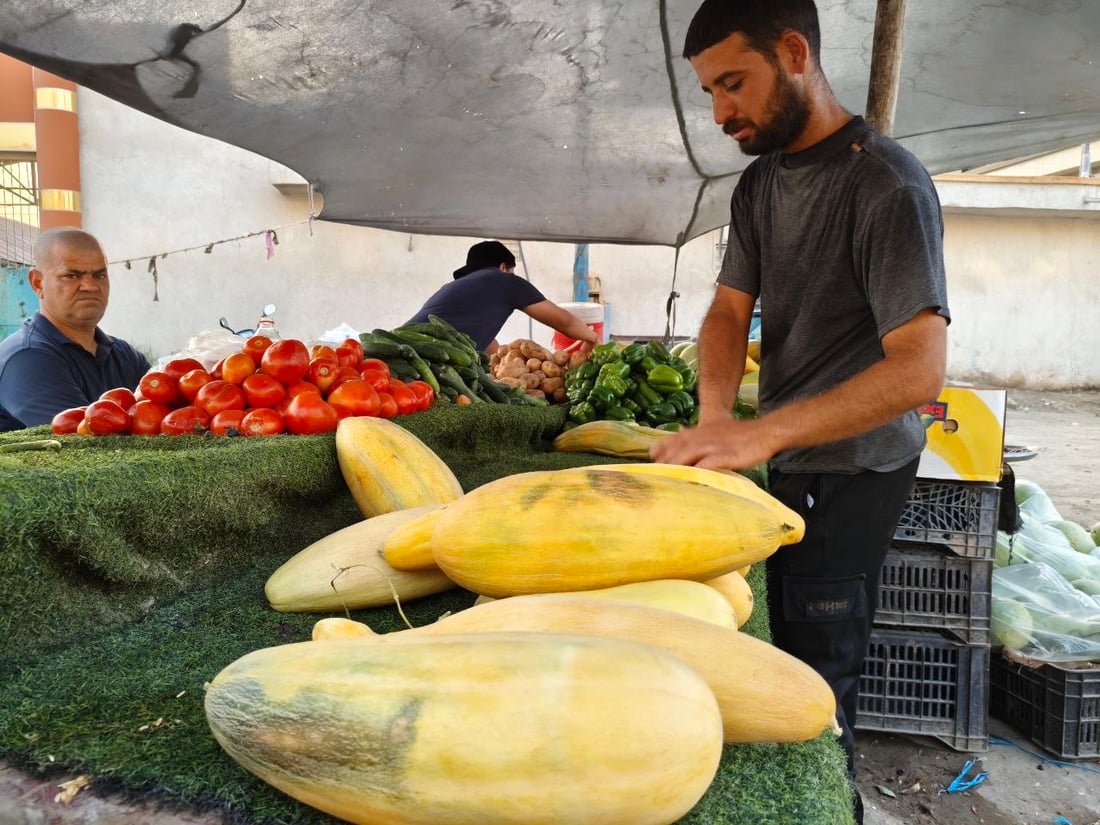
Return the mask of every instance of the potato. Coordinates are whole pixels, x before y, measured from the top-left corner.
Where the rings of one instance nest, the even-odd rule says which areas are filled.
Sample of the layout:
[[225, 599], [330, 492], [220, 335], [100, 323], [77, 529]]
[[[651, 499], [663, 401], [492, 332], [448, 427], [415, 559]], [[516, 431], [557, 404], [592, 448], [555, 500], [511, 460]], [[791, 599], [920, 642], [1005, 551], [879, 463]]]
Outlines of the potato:
[[523, 387], [528, 390], [537, 388], [540, 380], [531, 373], [525, 373], [524, 375], [517, 376]]
[[526, 362], [527, 369], [532, 372], [537, 370], [541, 370], [542, 365], [543, 361], [535, 357], [529, 357]]
[[498, 383], [501, 383], [511, 387], [523, 387], [523, 382], [517, 378], [509, 376], [503, 376], [497, 379]]
[[544, 392], [536, 388], [537, 389], [529, 389], [526, 391], [527, 395], [538, 398], [542, 398], [545, 399], [545, 395]]
[[566, 389], [565, 390], [564, 386], [553, 391], [552, 396], [553, 403], [563, 403], [567, 400], [568, 396]]
[[539, 385], [539, 388], [548, 395], [552, 394], [558, 389], [564, 387], [564, 379], [561, 377], [551, 377], [547, 376]]
[[590, 355], [586, 352], [582, 352], [578, 350], [572, 353], [569, 358], [568, 367], [571, 369], [581, 365], [588, 361]]
[[565, 367], [569, 364], [570, 353], [564, 350], [558, 350], [553, 353], [551, 359], [553, 363], [560, 367]]
[[505, 378], [513, 378], [517, 379], [529, 373], [524, 362], [518, 359], [516, 360], [502, 362], [498, 369], [497, 378], [501, 380]]
[[562, 368], [551, 360], [542, 361], [541, 370], [547, 377], [560, 377], [563, 373]]

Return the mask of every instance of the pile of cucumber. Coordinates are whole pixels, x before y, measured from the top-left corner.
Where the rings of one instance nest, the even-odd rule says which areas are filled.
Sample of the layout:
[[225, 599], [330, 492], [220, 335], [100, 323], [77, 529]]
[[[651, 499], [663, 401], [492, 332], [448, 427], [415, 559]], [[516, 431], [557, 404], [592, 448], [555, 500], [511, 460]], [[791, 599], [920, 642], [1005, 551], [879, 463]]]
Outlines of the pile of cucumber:
[[428, 321], [409, 323], [392, 330], [377, 329], [360, 334], [360, 339], [365, 357], [380, 359], [386, 363], [394, 377], [404, 381], [422, 380], [431, 385], [438, 399], [460, 403], [489, 403], [540, 406], [548, 405], [546, 400], [527, 395], [522, 388], [512, 387], [496, 381], [488, 374], [489, 356], [478, 350], [472, 338], [456, 329], [439, 316], [430, 315]]

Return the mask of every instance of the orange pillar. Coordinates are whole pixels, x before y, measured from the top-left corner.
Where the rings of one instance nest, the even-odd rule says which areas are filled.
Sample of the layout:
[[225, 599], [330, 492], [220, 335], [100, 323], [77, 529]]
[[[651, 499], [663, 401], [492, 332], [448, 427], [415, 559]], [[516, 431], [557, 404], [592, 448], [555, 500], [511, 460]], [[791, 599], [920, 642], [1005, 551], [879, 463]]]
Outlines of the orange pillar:
[[34, 92], [34, 112], [40, 197], [40, 228], [44, 230], [58, 227], [82, 225], [81, 210], [79, 150], [76, 85], [34, 67], [32, 71]]

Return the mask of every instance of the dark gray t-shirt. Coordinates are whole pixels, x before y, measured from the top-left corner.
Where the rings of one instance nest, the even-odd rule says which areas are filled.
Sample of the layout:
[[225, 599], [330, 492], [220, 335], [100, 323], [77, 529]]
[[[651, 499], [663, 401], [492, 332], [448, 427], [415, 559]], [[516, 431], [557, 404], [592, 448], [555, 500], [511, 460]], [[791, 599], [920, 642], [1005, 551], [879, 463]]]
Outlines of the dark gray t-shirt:
[[418, 312], [406, 323], [426, 321], [429, 315], [436, 315], [473, 338], [479, 349], [484, 350], [499, 332], [514, 310], [523, 310], [527, 307], [547, 300], [540, 291], [521, 276], [494, 268], [486, 268], [469, 274], [442, 287], [428, 299]]
[[[858, 116], [828, 138], [803, 151], [788, 155], [776, 152], [756, 159], [744, 172], [732, 196], [729, 241], [718, 283], [759, 297], [761, 312], [761, 366], [759, 396], [762, 411], [774, 409], [797, 399], [819, 395], [884, 358], [880, 338], [929, 307], [949, 319], [942, 248], [943, 222], [937, 194], [926, 169], [900, 144], [875, 132]], [[864, 469], [887, 471], [901, 466], [918, 456], [926, 440], [923, 428], [915, 410], [873, 431], [843, 441], [782, 452], [772, 462], [783, 472], [857, 472]]]

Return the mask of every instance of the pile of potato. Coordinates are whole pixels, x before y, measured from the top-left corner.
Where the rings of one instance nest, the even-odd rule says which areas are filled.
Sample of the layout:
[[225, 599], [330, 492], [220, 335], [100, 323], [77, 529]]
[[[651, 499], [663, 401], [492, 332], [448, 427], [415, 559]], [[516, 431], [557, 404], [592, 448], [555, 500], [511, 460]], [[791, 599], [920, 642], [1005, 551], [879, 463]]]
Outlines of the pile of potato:
[[556, 403], [564, 403], [567, 399], [564, 383], [564, 375], [567, 370], [588, 360], [588, 352], [559, 350], [553, 353], [530, 339], [518, 339], [508, 344], [502, 345], [490, 357], [490, 367], [492, 375], [498, 382], [523, 388], [527, 394]]

